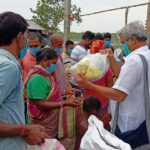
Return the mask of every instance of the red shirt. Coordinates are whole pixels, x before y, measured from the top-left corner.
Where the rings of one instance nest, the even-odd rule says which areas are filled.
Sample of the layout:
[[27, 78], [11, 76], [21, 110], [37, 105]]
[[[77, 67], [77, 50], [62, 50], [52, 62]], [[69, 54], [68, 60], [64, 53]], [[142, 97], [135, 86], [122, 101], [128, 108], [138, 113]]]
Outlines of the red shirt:
[[[94, 96], [99, 99], [102, 105], [102, 107], [107, 105], [108, 103], [108, 98], [104, 97], [92, 90], [87, 89], [86, 92], [85, 90], [83, 94], [85, 97], [90, 96]], [[110, 77], [110, 79], [113, 75], [112, 71], [111, 70], [110, 68], [108, 71], [104, 76], [104, 77], [97, 81], [93, 82], [94, 84], [102, 86], [107, 87], [107, 78]]]
[[20, 62], [20, 64], [23, 70], [23, 74], [22, 79], [23, 77], [23, 83], [25, 83], [26, 79], [31, 68], [34, 67], [35, 63], [36, 65], [36, 58], [34, 56], [33, 57], [29, 51], [28, 51], [26, 55]]

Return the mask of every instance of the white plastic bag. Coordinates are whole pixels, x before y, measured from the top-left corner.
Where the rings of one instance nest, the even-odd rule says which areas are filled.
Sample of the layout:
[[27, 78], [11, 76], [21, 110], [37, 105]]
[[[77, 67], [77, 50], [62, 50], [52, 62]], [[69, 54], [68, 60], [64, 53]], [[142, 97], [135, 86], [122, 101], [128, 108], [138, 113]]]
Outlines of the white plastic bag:
[[130, 145], [124, 142], [111, 133], [105, 129], [104, 130], [103, 124], [100, 120], [95, 117], [96, 116], [91, 115], [89, 119], [88, 120], [89, 125], [88, 128], [87, 132], [86, 132], [81, 141], [80, 150], [131, 150], [131, 149]]
[[98, 53], [96, 54], [90, 54], [85, 57], [79, 62], [73, 66], [71, 68], [71, 70], [70, 68], [72, 74], [76, 74], [80, 72], [82, 72], [85, 76], [87, 79], [88, 80], [92, 82], [98, 80], [102, 78], [108, 70], [109, 66], [109, 64], [108, 60], [107, 55], [102, 54]]
[[55, 139], [46, 139], [44, 144], [40, 146], [29, 146], [28, 144], [27, 150], [65, 150], [64, 146], [57, 140]]

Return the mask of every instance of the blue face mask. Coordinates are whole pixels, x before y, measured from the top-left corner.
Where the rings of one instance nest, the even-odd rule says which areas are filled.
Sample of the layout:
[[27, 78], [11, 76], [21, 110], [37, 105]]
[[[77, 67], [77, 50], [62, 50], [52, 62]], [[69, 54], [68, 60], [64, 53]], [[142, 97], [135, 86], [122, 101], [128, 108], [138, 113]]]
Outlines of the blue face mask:
[[106, 40], [104, 41], [105, 43], [106, 48], [109, 48], [111, 44], [111, 41], [110, 40]]
[[55, 50], [57, 53], [61, 53], [62, 52], [62, 48], [55, 48]]
[[68, 52], [69, 55], [71, 55], [72, 51], [72, 49], [69, 49]]
[[126, 41], [122, 46], [123, 51], [125, 55], [126, 56], [127, 56], [132, 52], [128, 47], [128, 41]]
[[24, 58], [28, 50], [28, 40], [26, 40], [26, 47], [21, 49], [20, 52], [19, 58], [20, 60]]
[[29, 48], [29, 50], [32, 56], [36, 56], [37, 53], [41, 50], [40, 47], [35, 47], [37, 48]]
[[24, 58], [28, 50], [28, 48], [22, 48], [20, 51], [20, 57], [19, 58], [20, 60]]
[[48, 66], [46, 69], [47, 73], [51, 73], [55, 71], [56, 65], [57, 64], [51, 64], [49, 68]]

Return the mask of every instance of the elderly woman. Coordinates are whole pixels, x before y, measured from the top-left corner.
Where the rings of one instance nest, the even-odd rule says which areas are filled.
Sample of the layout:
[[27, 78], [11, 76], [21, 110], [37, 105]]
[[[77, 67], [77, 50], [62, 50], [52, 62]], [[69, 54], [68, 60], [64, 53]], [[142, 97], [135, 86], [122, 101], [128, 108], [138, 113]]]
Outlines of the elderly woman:
[[57, 136], [58, 129], [59, 109], [62, 107], [69, 106], [74, 107], [80, 105], [79, 101], [71, 100], [61, 101], [61, 95], [59, 86], [55, 80], [55, 78], [48, 71], [47, 73], [47, 68], [51, 67], [52, 64], [56, 64], [57, 60], [57, 55], [55, 51], [48, 48], [47, 48], [37, 53], [36, 58], [36, 62], [37, 62], [34, 68], [30, 71], [26, 84], [28, 100], [28, 108], [30, 120], [31, 124], [39, 124], [44, 126], [48, 135], [53, 138]]

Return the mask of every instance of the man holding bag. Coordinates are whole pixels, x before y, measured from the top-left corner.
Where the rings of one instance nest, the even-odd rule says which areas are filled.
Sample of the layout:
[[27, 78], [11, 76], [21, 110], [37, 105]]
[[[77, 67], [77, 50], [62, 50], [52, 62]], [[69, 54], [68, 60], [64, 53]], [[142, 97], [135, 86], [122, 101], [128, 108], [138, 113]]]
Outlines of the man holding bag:
[[[150, 143], [149, 142], [146, 125], [145, 116], [144, 93], [144, 78], [143, 74], [144, 70], [142, 61], [139, 54], [143, 55], [146, 59], [148, 64], [148, 74], [150, 74], [150, 52], [148, 47], [146, 43], [147, 38], [145, 30], [143, 25], [138, 20], [127, 25], [121, 30], [118, 32], [122, 45], [123, 50], [126, 56], [125, 62], [120, 71], [119, 76], [114, 86], [111, 88], [95, 85], [87, 81], [83, 75], [81, 74], [76, 75], [75, 78], [79, 86], [85, 87], [94, 90], [101, 95], [119, 102], [119, 107], [117, 123], [117, 127], [115, 133], [119, 138], [126, 142], [130, 144], [133, 149], [142, 145]], [[148, 79], [148, 82], [150, 86], [150, 79]]]

